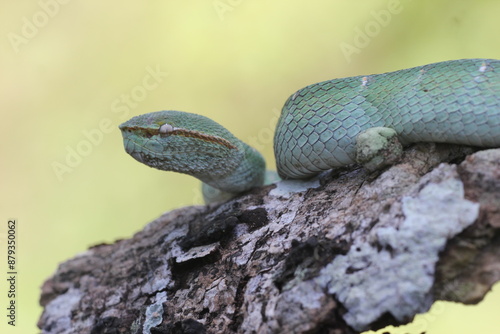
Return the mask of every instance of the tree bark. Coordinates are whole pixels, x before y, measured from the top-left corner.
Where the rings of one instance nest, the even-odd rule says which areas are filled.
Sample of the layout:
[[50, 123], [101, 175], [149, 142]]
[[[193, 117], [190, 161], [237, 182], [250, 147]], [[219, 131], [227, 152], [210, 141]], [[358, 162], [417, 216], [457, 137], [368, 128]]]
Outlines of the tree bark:
[[410, 322], [417, 313], [426, 312], [435, 300], [448, 300], [468, 304], [479, 302], [500, 277], [500, 148], [472, 153], [471, 149], [452, 145], [418, 144], [405, 151], [402, 161], [386, 170], [370, 173], [358, 166], [329, 172], [312, 181], [285, 181], [255, 190], [228, 202], [217, 205], [187, 207], [166, 213], [129, 239], [96, 246], [60, 265], [54, 276], [44, 283], [40, 303], [45, 308], [38, 324], [43, 333], [350, 333]]

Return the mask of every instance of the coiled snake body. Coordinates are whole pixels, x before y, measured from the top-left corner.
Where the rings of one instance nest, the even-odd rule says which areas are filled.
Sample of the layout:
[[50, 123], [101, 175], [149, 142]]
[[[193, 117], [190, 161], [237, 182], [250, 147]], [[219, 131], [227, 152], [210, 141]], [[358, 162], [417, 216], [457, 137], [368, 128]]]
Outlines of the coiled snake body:
[[[278, 172], [282, 178], [307, 178], [323, 171], [357, 162], [373, 170], [396, 161], [400, 154], [401, 146], [416, 142], [441, 142], [484, 147], [500, 146], [500, 61], [489, 59], [465, 59], [436, 63], [388, 73], [331, 80], [310, 85], [294, 93], [285, 103], [275, 133], [274, 148]], [[126, 151], [137, 160], [155, 168], [180, 172], [195, 176], [208, 185], [232, 196], [264, 183], [265, 165], [264, 160], [258, 152], [239, 140], [223, 127], [208, 118], [194, 114], [175, 111], [162, 111], [137, 116], [120, 125]]]

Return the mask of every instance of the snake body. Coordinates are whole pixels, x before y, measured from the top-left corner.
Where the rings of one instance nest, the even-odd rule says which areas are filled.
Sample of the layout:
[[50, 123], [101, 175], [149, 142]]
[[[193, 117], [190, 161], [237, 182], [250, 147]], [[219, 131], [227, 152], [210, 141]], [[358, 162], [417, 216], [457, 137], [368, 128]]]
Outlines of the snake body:
[[[307, 178], [320, 172], [356, 162], [356, 146], [358, 137], [372, 128], [391, 129], [403, 145], [418, 142], [442, 142], [484, 147], [500, 146], [500, 61], [491, 59], [466, 59], [441, 62], [388, 73], [344, 78], [316, 83], [299, 90], [286, 101], [275, 131], [274, 148], [278, 172], [282, 178]], [[203, 116], [175, 111], [163, 111], [137, 116], [121, 125], [126, 151], [138, 160], [152, 167], [186, 173], [194, 176], [213, 187], [232, 194], [238, 193], [260, 185], [264, 182], [265, 163], [259, 153], [235, 137], [223, 127]]]

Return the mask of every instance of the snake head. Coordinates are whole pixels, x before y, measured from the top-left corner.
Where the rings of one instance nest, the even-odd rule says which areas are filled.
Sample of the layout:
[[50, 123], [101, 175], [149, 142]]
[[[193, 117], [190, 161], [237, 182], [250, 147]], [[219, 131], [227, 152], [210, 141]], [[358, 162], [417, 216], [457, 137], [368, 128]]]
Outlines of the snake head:
[[169, 110], [150, 113], [134, 117], [119, 126], [123, 137], [126, 152], [140, 162], [157, 169], [180, 172], [196, 176], [207, 173], [223, 173], [228, 169], [234, 169], [239, 163], [238, 155], [242, 155], [240, 141], [222, 126], [206, 117], [200, 115], [177, 111]]

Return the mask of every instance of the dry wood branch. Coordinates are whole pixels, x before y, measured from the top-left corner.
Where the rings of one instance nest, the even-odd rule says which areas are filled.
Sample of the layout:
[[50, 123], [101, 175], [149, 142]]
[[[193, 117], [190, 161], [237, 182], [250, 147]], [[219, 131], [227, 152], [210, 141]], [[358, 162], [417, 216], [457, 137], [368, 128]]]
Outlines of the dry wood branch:
[[108, 245], [99, 245], [62, 264], [54, 275], [43, 286], [41, 303], [46, 308], [38, 324], [44, 333], [356, 333], [368, 329], [410, 322], [415, 314], [425, 312], [435, 300], [441, 299], [467, 303], [478, 303], [500, 276], [500, 150], [480, 151], [463, 158], [467, 148], [447, 145], [419, 144], [406, 151], [402, 162], [384, 171], [370, 174], [358, 167], [331, 172], [312, 182], [289, 181], [259, 189], [221, 205], [187, 207], [164, 214], [131, 238]]

